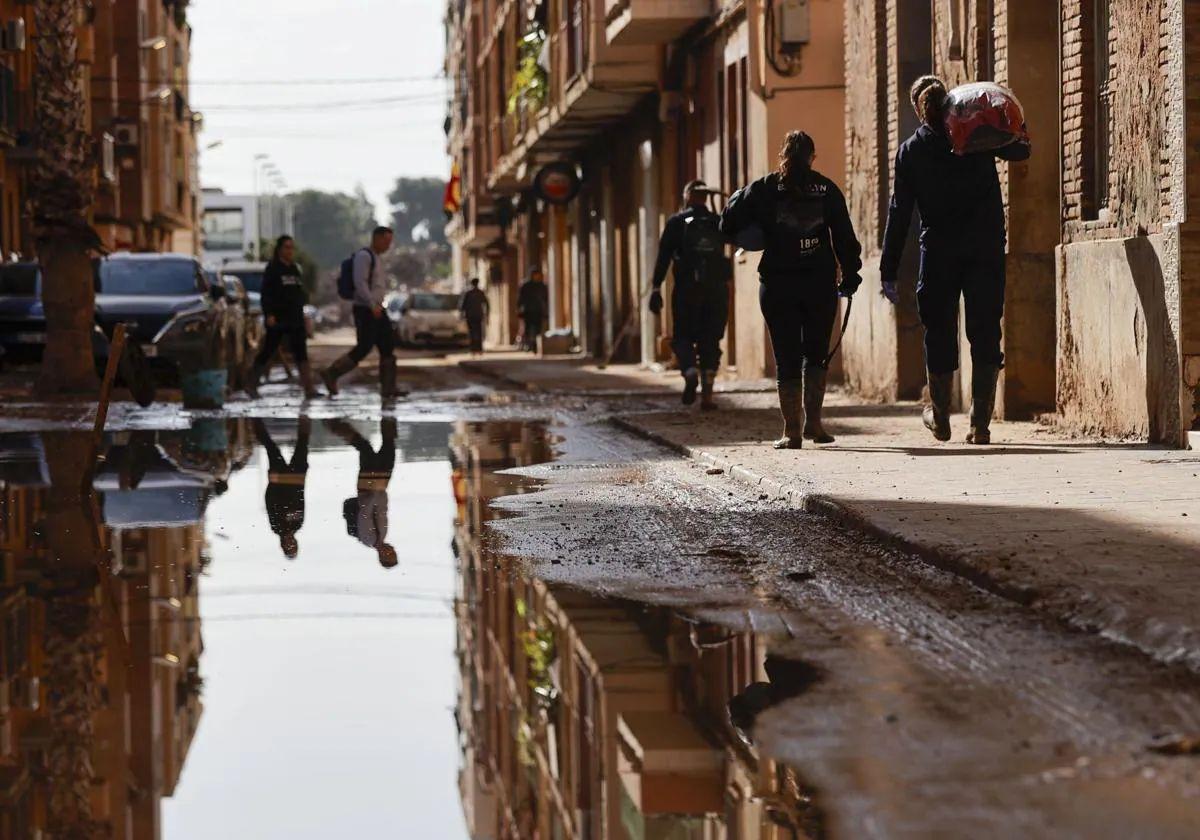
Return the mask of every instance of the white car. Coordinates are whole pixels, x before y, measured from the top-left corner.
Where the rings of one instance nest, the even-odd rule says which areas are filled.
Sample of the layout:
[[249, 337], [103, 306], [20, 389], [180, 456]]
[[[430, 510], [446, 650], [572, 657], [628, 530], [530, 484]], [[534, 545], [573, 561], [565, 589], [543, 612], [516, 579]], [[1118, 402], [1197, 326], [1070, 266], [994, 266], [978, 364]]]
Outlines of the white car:
[[405, 346], [466, 346], [469, 341], [467, 325], [459, 310], [460, 295], [426, 292], [414, 292], [394, 296], [386, 302], [388, 314], [394, 324], [399, 342]]

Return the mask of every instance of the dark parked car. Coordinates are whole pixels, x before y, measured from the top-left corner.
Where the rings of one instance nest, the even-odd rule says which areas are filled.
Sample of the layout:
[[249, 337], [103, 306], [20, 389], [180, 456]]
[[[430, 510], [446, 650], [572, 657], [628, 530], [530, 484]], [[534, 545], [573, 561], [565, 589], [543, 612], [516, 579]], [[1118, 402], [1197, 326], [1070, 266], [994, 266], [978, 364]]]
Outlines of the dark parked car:
[[37, 263], [8, 263], [0, 266], [0, 354], [10, 359], [39, 358], [46, 342], [46, 325], [41, 300], [41, 272]]
[[235, 317], [225, 299], [225, 287], [211, 284], [198, 261], [190, 256], [173, 254], [115, 254], [100, 261], [97, 268], [96, 319], [105, 334], [110, 337], [117, 323], [125, 323], [130, 340], [138, 342], [144, 354], [157, 370], [176, 375], [182, 370], [228, 368], [236, 372], [237, 358], [229, 359], [230, 332], [236, 332]]

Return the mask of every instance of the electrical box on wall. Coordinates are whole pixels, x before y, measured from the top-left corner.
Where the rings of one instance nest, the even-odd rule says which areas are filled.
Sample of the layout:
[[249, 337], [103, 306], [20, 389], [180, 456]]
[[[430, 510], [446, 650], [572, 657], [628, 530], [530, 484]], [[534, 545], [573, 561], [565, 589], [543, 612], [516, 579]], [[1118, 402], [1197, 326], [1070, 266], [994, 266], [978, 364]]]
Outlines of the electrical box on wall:
[[811, 35], [810, 0], [779, 0], [779, 11], [778, 26], [781, 43], [784, 48], [796, 47], [809, 43]]

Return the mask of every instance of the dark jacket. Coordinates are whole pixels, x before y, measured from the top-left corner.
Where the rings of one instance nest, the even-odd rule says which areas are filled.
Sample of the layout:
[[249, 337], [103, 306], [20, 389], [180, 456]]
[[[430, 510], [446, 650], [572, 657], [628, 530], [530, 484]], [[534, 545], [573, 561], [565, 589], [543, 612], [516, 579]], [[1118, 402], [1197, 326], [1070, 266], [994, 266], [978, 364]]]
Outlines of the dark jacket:
[[518, 298], [518, 310], [525, 318], [544, 318], [548, 310], [548, 286], [543, 282], [538, 282], [528, 279], [520, 288]]
[[909, 232], [914, 207], [919, 211], [921, 219], [921, 244], [923, 248], [956, 248], [968, 253], [990, 250], [1003, 254], [1006, 235], [1003, 201], [995, 160], [1023, 161], [1029, 158], [1031, 151], [1029, 143], [1014, 143], [991, 154], [983, 153], [960, 156], [952, 152], [948, 137], [923, 124], [900, 148], [895, 163], [895, 179], [885, 233], [880, 272], [884, 281], [894, 281]]
[[298, 327], [304, 324], [304, 307], [309, 299], [301, 281], [301, 269], [297, 264], [287, 265], [278, 260], [272, 260], [264, 270], [261, 300], [264, 316], [274, 317], [280, 327]]
[[[688, 207], [669, 218], [662, 233], [653, 278], [653, 287], [658, 290], [665, 281], [668, 268], [673, 268], [676, 292], [680, 290], [682, 278], [686, 276], [697, 277], [708, 284], [722, 284], [728, 280], [732, 272], [725, 251], [725, 241], [719, 230], [719, 216], [704, 207]], [[704, 221], [710, 224], [704, 228], [704, 236], [689, 237], [689, 229], [696, 221]], [[704, 253], [692, 253], [699, 249]]]
[[861, 270], [861, 246], [855, 234], [844, 196], [836, 184], [814, 170], [800, 185], [786, 185], [776, 171], [749, 185], [738, 212], [746, 217], [730, 220], [736, 230], [750, 224], [758, 224], [764, 232], [765, 246], [759, 265], [759, 274], [764, 281], [798, 275], [834, 279], [840, 265], [844, 278], [857, 278]]
[[460, 302], [460, 312], [469, 322], [476, 323], [483, 322], [487, 317], [490, 306], [486, 293], [477, 288], [471, 288], [464, 293]]

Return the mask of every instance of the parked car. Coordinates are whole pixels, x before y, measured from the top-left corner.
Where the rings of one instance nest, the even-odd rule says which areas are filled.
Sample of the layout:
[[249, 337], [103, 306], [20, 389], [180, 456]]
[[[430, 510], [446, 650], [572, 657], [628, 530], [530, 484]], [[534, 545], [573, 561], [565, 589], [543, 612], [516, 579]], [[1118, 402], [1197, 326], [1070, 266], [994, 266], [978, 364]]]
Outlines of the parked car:
[[97, 263], [96, 320], [106, 336], [110, 338], [117, 323], [125, 323], [129, 339], [139, 343], [144, 354], [158, 371], [174, 377], [183, 369], [227, 368], [236, 374], [238, 359], [229, 359], [230, 332], [236, 330], [235, 316], [225, 298], [225, 286], [211, 284], [197, 259], [189, 256], [174, 254], [113, 254]]
[[0, 264], [0, 352], [8, 360], [36, 359], [40, 357], [46, 341], [46, 325], [41, 299], [41, 271], [35, 262]]
[[414, 292], [385, 299], [385, 308], [395, 327], [399, 342], [405, 346], [436, 346], [466, 346], [469, 340], [466, 322], [459, 311], [460, 299], [459, 295], [427, 292]]

